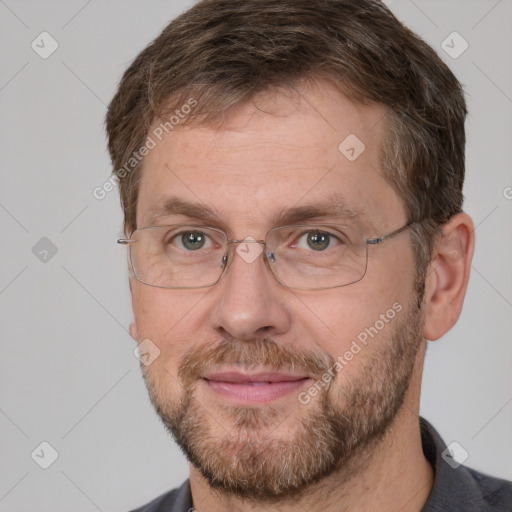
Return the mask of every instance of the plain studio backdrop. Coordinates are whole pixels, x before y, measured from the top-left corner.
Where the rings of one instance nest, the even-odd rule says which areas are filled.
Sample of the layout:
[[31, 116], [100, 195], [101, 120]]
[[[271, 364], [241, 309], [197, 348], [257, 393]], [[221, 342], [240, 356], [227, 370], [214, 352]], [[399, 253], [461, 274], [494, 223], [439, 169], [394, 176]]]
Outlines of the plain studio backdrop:
[[[2, 142], [0, 204], [1, 240], [0, 285], [1, 336], [0, 401], [0, 510], [4, 512], [126, 511], [181, 483], [188, 475], [187, 463], [150, 406], [128, 329], [131, 316], [125, 248], [114, 243], [121, 234], [122, 214], [116, 189], [98, 201], [92, 191], [108, 179], [110, 170], [103, 125], [106, 108], [126, 67], [169, 21], [193, 3], [182, 0], [152, 1], [91, 0], [57, 1], [1, 0], [0, 126]], [[457, 442], [458, 457], [467, 453], [466, 465], [512, 480], [512, 269], [512, 143], [512, 61], [511, 0], [398, 0], [387, 2], [396, 15], [434, 47], [464, 85], [469, 106], [465, 209], [475, 220], [477, 244], [466, 301], [458, 324], [442, 339], [428, 346], [420, 413], [438, 429], [447, 443]]]

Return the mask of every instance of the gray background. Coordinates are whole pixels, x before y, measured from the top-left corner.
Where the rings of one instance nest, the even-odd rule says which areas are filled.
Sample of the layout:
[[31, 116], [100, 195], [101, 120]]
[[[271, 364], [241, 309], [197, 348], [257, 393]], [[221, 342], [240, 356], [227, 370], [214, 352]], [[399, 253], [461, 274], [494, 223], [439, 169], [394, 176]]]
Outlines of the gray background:
[[[2, 51], [0, 67], [0, 134], [2, 139], [0, 205], [1, 240], [0, 283], [1, 338], [0, 397], [0, 510], [12, 512], [125, 511], [182, 482], [187, 474], [187, 462], [165, 432], [150, 406], [133, 350], [136, 345], [127, 332], [131, 314], [124, 249], [114, 242], [121, 233], [121, 211], [116, 189], [100, 202], [91, 193], [108, 178], [110, 170], [103, 129], [105, 108], [125, 67], [174, 16], [192, 4], [188, 1], [30, 1], [0, 0], [0, 40]], [[469, 453], [468, 465], [512, 480], [512, 270], [512, 199], [511, 150], [512, 78], [512, 2], [508, 0], [397, 0], [387, 2], [398, 16], [437, 50], [465, 86], [469, 104], [466, 199], [465, 210], [475, 218], [477, 246], [467, 298], [458, 324], [448, 335], [428, 347], [421, 412], [437, 427], [447, 442], [456, 441]], [[45, 440], [58, 452], [59, 458], [44, 471], [30, 455]], [[455, 30], [469, 43], [469, 48], [455, 60], [440, 45]], [[44, 60], [30, 46], [46, 30], [59, 44], [57, 51]], [[50, 450], [43, 447], [33, 457], [40, 463], [49, 462]], [[40, 261], [49, 245], [46, 236], [58, 250]]]

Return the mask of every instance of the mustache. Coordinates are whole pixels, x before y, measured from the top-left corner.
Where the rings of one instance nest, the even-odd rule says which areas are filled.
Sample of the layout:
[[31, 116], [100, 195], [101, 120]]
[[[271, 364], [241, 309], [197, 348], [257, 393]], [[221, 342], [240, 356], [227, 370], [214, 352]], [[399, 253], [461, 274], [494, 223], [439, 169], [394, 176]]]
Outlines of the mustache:
[[190, 348], [185, 354], [178, 371], [178, 377], [186, 388], [193, 385], [195, 381], [208, 371], [223, 365], [237, 365], [246, 367], [263, 366], [270, 371], [285, 371], [295, 373], [304, 372], [315, 379], [319, 379], [334, 363], [334, 359], [329, 354], [312, 351], [301, 351], [293, 350], [287, 346], [280, 344], [268, 337], [261, 338], [251, 341], [241, 341], [231, 337], [223, 339], [220, 343], [213, 342]]

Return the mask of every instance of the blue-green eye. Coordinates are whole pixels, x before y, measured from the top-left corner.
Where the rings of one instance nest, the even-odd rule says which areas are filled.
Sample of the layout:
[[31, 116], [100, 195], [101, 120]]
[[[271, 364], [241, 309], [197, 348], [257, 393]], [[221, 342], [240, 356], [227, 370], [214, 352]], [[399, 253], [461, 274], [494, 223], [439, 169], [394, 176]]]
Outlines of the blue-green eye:
[[337, 237], [330, 233], [322, 231], [310, 231], [303, 234], [296, 243], [295, 246], [302, 249], [311, 249], [314, 251], [324, 251], [328, 248], [341, 242], [339, 240]]
[[195, 251], [207, 247], [207, 243], [211, 244], [209, 237], [205, 233], [198, 231], [187, 231], [185, 232], [179, 233], [172, 238], [171, 242], [175, 244], [178, 248], [187, 250], [188, 251]]
[[307, 233], [307, 242], [308, 246], [314, 250], [323, 250], [328, 248], [331, 242], [331, 239], [329, 234], [318, 232], [313, 233]]

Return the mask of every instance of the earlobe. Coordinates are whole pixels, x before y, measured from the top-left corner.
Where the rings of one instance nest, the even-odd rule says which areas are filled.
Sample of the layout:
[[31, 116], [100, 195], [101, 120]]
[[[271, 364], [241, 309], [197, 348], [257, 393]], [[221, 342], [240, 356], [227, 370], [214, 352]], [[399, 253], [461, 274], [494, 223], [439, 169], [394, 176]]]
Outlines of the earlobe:
[[453, 216], [442, 228], [443, 233], [437, 241], [426, 280], [425, 307], [425, 319], [423, 335], [427, 340], [437, 340], [449, 330], [456, 322], [460, 314], [467, 288], [474, 248], [474, 227], [471, 218], [465, 212]]
[[[129, 324], [129, 332], [131, 337], [136, 341], [138, 341], [138, 331], [136, 322], [135, 320]], [[132, 284], [132, 280], [130, 277], [129, 282], [129, 284], [130, 292], [132, 300], [132, 310], [134, 313], [133, 302], [133, 293]]]
[[137, 326], [135, 321], [134, 321], [130, 323], [129, 330], [130, 336], [136, 341], [138, 341], [138, 331]]

